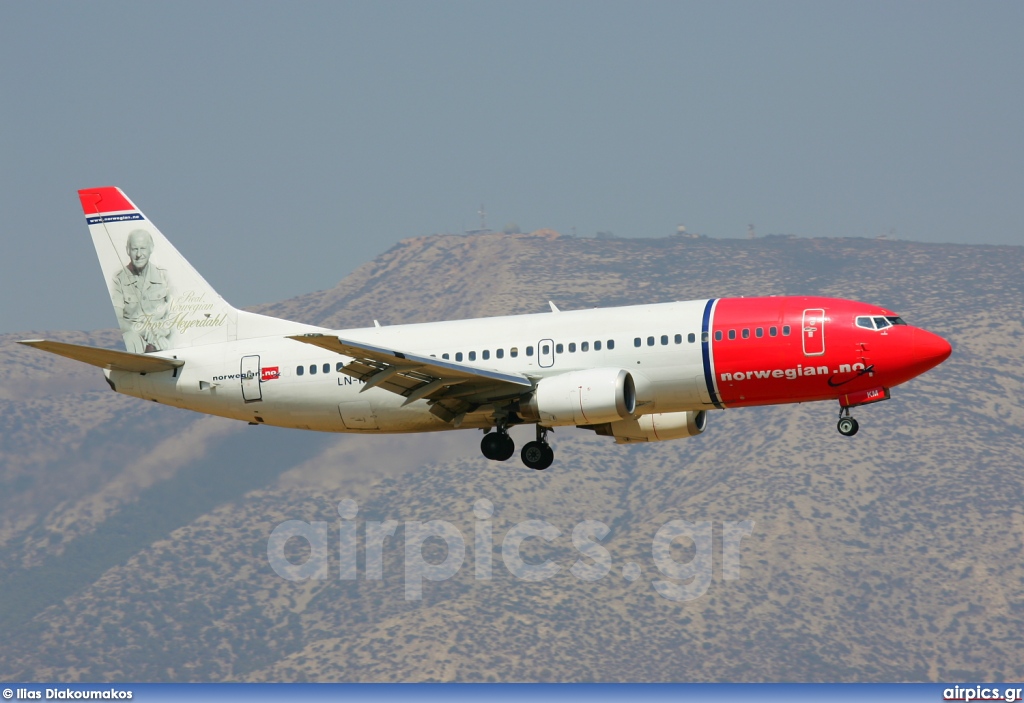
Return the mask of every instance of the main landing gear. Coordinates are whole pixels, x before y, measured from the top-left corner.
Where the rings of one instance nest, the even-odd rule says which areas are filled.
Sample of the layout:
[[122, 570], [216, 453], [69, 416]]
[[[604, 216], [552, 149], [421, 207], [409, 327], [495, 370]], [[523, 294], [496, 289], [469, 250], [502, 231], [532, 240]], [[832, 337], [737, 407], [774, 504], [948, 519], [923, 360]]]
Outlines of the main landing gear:
[[[537, 425], [537, 439], [526, 444], [521, 451], [521, 457], [524, 464], [529, 468], [537, 470], [543, 470], [547, 468], [553, 463], [554, 453], [546, 439], [548, 428]], [[507, 425], [499, 425], [496, 431], [485, 434], [481, 442], [481, 451], [486, 458], [495, 461], [506, 461], [514, 454], [515, 450], [514, 442], [508, 434]]]
[[529, 468], [537, 470], [543, 470], [549, 467], [553, 463], [554, 453], [546, 439], [548, 429], [537, 424], [537, 439], [526, 444], [521, 451], [521, 458], [524, 464]]
[[498, 431], [485, 434], [481, 442], [481, 451], [485, 458], [496, 461], [505, 461], [511, 457], [515, 451], [515, 446], [514, 442], [508, 434], [506, 427], [499, 427]]
[[851, 437], [857, 434], [859, 427], [857, 420], [850, 416], [850, 411], [849, 407], [842, 407], [837, 425], [838, 432], [844, 436]]

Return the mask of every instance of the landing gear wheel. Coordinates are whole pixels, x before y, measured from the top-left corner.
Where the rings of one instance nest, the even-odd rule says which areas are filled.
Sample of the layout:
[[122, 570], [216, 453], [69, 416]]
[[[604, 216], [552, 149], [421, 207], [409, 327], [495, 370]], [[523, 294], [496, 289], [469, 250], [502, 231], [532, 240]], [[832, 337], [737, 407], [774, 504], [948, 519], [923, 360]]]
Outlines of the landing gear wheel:
[[500, 434], [499, 453], [497, 457], [497, 461], [505, 461], [512, 457], [515, 452], [515, 444], [511, 437], [506, 433]]
[[486, 458], [496, 461], [505, 461], [511, 457], [515, 451], [515, 443], [507, 433], [496, 432], [492, 432], [485, 435], [482, 440], [480, 445], [481, 451]]
[[492, 460], [496, 460], [499, 452], [499, 435], [493, 432], [485, 434], [481, 441], [480, 447], [481, 451], [485, 458]]
[[524, 446], [521, 453], [521, 458], [524, 464], [529, 468], [536, 470], [544, 470], [552, 464], [554, 459], [554, 453], [551, 447], [547, 443], [539, 441], [531, 441]]
[[840, 434], [849, 437], [856, 435], [859, 429], [859, 424], [856, 419], [849, 417], [843, 417], [838, 420], [837, 428]]

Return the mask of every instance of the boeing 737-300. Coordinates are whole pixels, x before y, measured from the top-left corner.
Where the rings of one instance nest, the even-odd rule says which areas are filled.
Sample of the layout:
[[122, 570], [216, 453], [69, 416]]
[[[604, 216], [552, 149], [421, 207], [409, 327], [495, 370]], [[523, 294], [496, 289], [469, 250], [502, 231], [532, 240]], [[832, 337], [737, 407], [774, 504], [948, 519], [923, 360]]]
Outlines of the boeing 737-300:
[[690, 437], [705, 432], [709, 410], [814, 401], [839, 401], [838, 432], [851, 437], [859, 428], [849, 409], [890, 398], [890, 389], [940, 364], [952, 351], [944, 338], [906, 323], [895, 312], [872, 304], [825, 297], [795, 296], [709, 299], [573, 311], [558, 310], [537, 314], [335, 330], [241, 311], [226, 303], [118, 187], [99, 187], [78, 192], [127, 349], [122, 351], [43, 340], [26, 340], [21, 343], [102, 368], [108, 384], [118, 393], [251, 423], [320, 431], [383, 434], [475, 428], [484, 432], [480, 450], [490, 460], [505, 461], [516, 451], [508, 428], [520, 424], [536, 425], [536, 438], [521, 449], [523, 464], [542, 471], [555, 457], [546, 436], [552, 427], [577, 426], [625, 443], [662, 441]]

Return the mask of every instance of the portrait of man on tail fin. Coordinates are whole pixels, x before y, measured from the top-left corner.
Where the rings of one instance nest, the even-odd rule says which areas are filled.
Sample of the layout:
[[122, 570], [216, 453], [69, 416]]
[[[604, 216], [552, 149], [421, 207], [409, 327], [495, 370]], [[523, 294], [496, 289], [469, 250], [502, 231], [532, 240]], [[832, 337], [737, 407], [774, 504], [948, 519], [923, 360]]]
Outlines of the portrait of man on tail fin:
[[150, 232], [144, 229], [134, 229], [127, 237], [126, 246], [129, 262], [113, 277], [112, 299], [128, 352], [147, 353], [172, 348], [172, 337], [173, 327], [170, 313], [172, 305], [173, 290], [167, 270], [156, 265], [152, 260], [154, 240]]

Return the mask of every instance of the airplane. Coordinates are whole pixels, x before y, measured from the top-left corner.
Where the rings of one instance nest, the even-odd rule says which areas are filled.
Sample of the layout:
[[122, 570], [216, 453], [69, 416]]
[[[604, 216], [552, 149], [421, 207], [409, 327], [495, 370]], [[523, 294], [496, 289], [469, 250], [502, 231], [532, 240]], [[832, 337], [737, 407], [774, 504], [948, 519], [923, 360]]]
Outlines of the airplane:
[[24, 340], [20, 343], [101, 368], [110, 387], [117, 393], [250, 423], [319, 431], [378, 434], [424, 432], [470, 428], [484, 431], [480, 449], [487, 459], [504, 462], [516, 452], [509, 427], [535, 424], [536, 436], [521, 449], [522, 463], [539, 471], [550, 467], [555, 456], [547, 437], [553, 427], [577, 426], [624, 443], [663, 441], [697, 436], [705, 431], [710, 410], [815, 401], [839, 401], [838, 431], [849, 438], [859, 431], [850, 409], [889, 399], [891, 389], [933, 368], [950, 356], [952, 347], [942, 337], [908, 324], [890, 309], [851, 300], [811, 296], [719, 298], [561, 312], [553, 302], [545, 313], [446, 321], [337, 330], [265, 316], [231, 307], [201, 276], [119, 188], [99, 186], [78, 193], [125, 343], [126, 352], [46, 340]]

